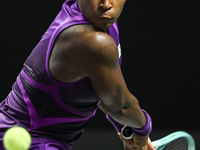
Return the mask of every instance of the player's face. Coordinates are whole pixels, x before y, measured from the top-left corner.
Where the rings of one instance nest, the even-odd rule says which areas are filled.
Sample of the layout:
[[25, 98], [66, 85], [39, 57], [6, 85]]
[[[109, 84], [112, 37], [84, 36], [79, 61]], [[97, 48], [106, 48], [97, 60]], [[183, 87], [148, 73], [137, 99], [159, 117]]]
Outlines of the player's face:
[[78, 2], [79, 8], [88, 21], [96, 27], [104, 31], [105, 31], [117, 20], [121, 13], [125, 2], [127, 0], [78, 0]]

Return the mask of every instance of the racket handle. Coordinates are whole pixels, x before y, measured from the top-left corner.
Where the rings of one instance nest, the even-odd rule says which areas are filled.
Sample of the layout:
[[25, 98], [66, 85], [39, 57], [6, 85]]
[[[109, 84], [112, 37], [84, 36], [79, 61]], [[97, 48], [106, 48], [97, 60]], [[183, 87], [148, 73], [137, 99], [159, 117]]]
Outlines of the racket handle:
[[122, 129], [121, 133], [123, 138], [128, 139], [132, 139], [133, 137], [134, 132], [133, 128], [128, 126], [124, 126]]

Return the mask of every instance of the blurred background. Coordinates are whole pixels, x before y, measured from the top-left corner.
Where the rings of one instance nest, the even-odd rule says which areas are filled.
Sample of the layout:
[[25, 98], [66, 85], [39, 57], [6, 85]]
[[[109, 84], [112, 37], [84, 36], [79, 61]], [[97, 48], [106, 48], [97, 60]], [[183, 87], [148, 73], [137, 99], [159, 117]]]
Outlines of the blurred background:
[[[151, 115], [153, 122], [153, 131], [151, 135], [153, 141], [172, 132], [179, 130], [183, 130], [191, 134], [195, 139], [197, 147], [200, 148], [199, 144], [200, 140], [200, 119], [200, 108], [199, 94], [200, 86], [200, 58], [199, 60], [200, 52], [200, 1], [198, 0], [140, 0], [127, 0], [123, 12], [118, 21], [123, 59], [122, 66], [122, 71], [129, 89], [138, 99], [141, 107], [145, 109]], [[0, 15], [1, 21], [0, 25], [1, 29], [0, 46], [0, 67], [1, 71], [0, 76], [1, 87], [1, 92], [0, 96], [1, 100], [5, 99], [10, 90], [27, 57], [39, 41], [41, 37], [60, 10], [63, 2], [62, 0], [38, 0], [30, 1], [24, 0], [10, 1], [2, 0], [0, 7], [1, 12]], [[109, 149], [122, 150], [123, 146], [111, 124], [105, 119], [105, 115], [99, 109], [92, 123], [86, 129], [85, 133], [81, 139], [75, 144], [74, 150], [101, 150]]]

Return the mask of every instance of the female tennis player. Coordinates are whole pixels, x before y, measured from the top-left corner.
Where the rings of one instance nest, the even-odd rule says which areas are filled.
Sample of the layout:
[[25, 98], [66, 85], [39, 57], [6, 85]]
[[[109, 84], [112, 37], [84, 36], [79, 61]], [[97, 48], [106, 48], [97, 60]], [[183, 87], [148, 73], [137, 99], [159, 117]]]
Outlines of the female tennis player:
[[32, 142], [30, 150], [69, 150], [73, 147], [73, 143], [81, 136], [85, 128], [90, 122], [94, 116], [98, 106], [106, 113], [108, 118], [118, 131], [125, 125], [132, 126], [135, 132], [133, 140], [126, 140], [119, 134], [120, 138], [124, 141], [126, 150], [136, 150], [151, 148], [151, 143], [148, 139], [152, 126], [151, 119], [146, 111], [141, 110], [137, 100], [128, 90], [126, 85], [120, 68], [121, 60], [121, 52], [117, 22], [123, 8], [125, 0], [66, 0], [57, 16], [25, 62], [23, 67], [13, 86], [12, 90], [4, 101], [0, 105], [0, 149], [3, 149], [2, 138], [7, 129], [14, 126], [21, 126], [28, 130], [32, 138]]

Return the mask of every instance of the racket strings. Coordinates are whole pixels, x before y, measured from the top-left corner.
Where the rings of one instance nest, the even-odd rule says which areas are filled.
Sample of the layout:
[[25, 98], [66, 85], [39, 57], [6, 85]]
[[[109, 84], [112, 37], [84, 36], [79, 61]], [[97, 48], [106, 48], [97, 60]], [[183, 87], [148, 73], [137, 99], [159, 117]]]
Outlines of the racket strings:
[[172, 141], [166, 145], [164, 147], [163, 145], [156, 148], [156, 150], [189, 150], [189, 146], [188, 141], [187, 139], [182, 137], [183, 138], [179, 138], [177, 139]]

